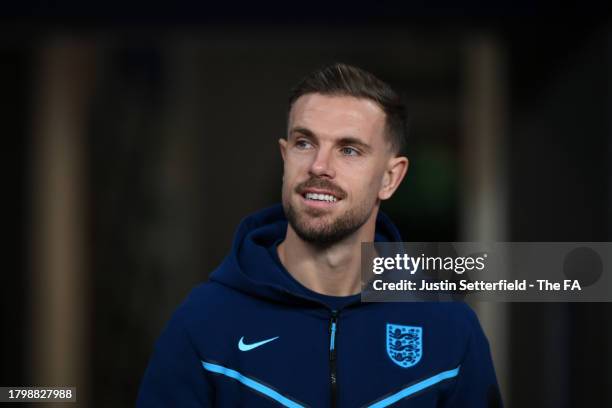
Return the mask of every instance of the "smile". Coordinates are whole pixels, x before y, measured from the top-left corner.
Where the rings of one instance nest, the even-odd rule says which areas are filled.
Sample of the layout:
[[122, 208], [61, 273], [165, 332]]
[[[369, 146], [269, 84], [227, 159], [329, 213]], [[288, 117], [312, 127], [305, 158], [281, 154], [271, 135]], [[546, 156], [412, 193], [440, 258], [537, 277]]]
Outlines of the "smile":
[[309, 193], [305, 193], [304, 196], [307, 200], [320, 201], [330, 202], [334, 202], [338, 201], [338, 198], [332, 195], [328, 194]]

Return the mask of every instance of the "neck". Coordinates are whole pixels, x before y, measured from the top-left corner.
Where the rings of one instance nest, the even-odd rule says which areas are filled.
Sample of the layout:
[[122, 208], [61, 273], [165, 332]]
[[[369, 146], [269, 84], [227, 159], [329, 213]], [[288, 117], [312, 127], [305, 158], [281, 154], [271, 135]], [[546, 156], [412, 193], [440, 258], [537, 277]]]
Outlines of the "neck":
[[362, 227], [354, 233], [342, 240], [327, 247], [322, 248], [305, 241], [300, 238], [289, 224], [286, 237], [278, 247], [278, 254], [282, 264], [295, 279], [309, 289], [321, 294], [333, 296], [347, 296], [359, 293], [361, 288], [361, 242], [372, 242], [374, 239], [377, 208], [375, 208], [370, 217]]

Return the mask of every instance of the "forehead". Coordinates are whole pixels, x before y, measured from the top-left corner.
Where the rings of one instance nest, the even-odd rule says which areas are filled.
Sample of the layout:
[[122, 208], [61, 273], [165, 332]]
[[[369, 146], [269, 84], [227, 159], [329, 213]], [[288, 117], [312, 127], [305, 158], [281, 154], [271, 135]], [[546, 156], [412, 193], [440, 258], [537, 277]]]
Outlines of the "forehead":
[[375, 102], [368, 99], [345, 96], [330, 96], [318, 94], [306, 94], [296, 100], [289, 114], [289, 130], [298, 127], [307, 128], [318, 136], [342, 137], [353, 136], [365, 138], [371, 142], [379, 138], [383, 140], [386, 116], [383, 110]]

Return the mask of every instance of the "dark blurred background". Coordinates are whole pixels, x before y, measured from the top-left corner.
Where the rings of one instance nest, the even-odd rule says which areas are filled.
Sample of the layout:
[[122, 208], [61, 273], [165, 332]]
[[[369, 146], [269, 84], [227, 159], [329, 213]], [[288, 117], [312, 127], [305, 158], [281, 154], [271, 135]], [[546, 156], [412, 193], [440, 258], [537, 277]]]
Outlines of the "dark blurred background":
[[[10, 246], [2, 275], [2, 336], [0, 385], [77, 385], [80, 407], [133, 407], [138, 386], [154, 343], [167, 319], [193, 286], [204, 281], [229, 250], [233, 233], [241, 217], [280, 200], [282, 167], [276, 139], [284, 135], [288, 92], [301, 76], [322, 65], [338, 61], [359, 65], [384, 79], [403, 94], [410, 110], [409, 174], [394, 198], [383, 206], [409, 241], [612, 241], [612, 23], [607, 12], [574, 8], [555, 18], [544, 4], [521, 2], [493, 6], [445, 4], [435, 10], [416, 5], [311, 3], [282, 8], [253, 4], [249, 6], [180, 2], [171, 4], [95, 2], [85, 5], [74, 1], [11, 4], [0, 13], [0, 69], [3, 139], [9, 142], [5, 174], [17, 182], [17, 193], [6, 197], [7, 217], [19, 226]], [[612, 306], [601, 303], [474, 304], [490, 341], [507, 407], [612, 407]]]

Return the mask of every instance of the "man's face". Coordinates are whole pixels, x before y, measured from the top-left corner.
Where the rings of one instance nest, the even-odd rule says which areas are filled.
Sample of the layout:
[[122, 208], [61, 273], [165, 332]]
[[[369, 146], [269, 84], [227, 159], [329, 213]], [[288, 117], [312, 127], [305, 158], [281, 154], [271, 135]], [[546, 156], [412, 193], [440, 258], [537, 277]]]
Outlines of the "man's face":
[[321, 245], [328, 245], [339, 241], [356, 231], [372, 217], [374, 209], [378, 208], [379, 200], [387, 198], [386, 192], [381, 191], [392, 155], [390, 149], [390, 144], [385, 135], [385, 125], [386, 115], [376, 103], [370, 100], [345, 96], [327, 96], [319, 94], [307, 94], [296, 100], [289, 114], [288, 138], [279, 140], [284, 161], [284, 170], [282, 194], [283, 207], [291, 226], [303, 240]]

